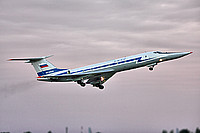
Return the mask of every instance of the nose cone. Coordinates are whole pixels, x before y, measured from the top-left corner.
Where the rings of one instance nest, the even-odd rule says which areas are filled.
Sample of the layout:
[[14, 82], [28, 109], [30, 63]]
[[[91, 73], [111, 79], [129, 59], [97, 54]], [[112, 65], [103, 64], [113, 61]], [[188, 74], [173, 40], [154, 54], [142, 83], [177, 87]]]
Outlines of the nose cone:
[[167, 56], [167, 60], [170, 60], [180, 58], [182, 57], [190, 54], [194, 52], [178, 52], [176, 53], [171, 53], [171, 54]]
[[177, 53], [177, 56], [182, 57], [190, 54], [194, 52], [180, 52], [182, 53]]

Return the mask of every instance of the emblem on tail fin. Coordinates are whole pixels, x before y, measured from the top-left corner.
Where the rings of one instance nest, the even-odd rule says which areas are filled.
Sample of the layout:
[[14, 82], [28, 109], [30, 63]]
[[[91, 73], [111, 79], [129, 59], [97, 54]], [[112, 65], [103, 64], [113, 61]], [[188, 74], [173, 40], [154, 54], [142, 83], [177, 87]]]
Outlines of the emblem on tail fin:
[[48, 61], [45, 59], [50, 57], [54, 55], [50, 55], [50, 56], [37, 57], [27, 58], [17, 58], [9, 59], [9, 61], [25, 61], [25, 63], [31, 63], [36, 71], [38, 75], [38, 76], [42, 76], [50, 73], [48, 72], [50, 71], [54, 72], [57, 71], [57, 68], [52, 64]]
[[44, 68], [49, 66], [45, 63], [46, 64], [42, 64], [38, 65], [41, 67], [39, 68]]

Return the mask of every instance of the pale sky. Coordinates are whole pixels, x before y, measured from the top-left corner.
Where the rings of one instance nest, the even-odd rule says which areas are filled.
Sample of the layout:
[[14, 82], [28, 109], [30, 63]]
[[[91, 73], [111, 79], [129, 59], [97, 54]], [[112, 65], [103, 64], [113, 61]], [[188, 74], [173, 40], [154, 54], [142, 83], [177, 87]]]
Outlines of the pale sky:
[[[86, 133], [88, 127], [92, 127], [94, 132], [100, 131], [103, 133], [161, 133], [163, 129], [169, 130], [179, 128], [187, 128], [193, 131], [200, 126], [200, 27], [200, 0], [142, 0], [48, 0], [0, 0], [0, 71], [1, 75], [0, 79], [0, 131], [8, 131], [15, 133], [30, 131], [37, 133], [44, 133], [50, 130], [54, 133], [64, 133], [67, 125], [69, 128], [69, 133], [75, 133], [80, 132], [80, 127], [84, 126], [84, 133]], [[105, 83], [105, 90], [101, 91], [89, 85], [83, 88], [75, 83], [54, 83], [40, 82], [36, 80], [37, 75], [31, 65], [20, 62], [8, 62], [7, 59], [15, 57], [33, 57], [51, 55], [55, 55], [48, 60], [56, 66], [62, 68], [74, 68], [105, 61], [117, 58], [155, 50], [164, 51], [192, 51], [194, 53], [180, 59], [160, 64], [156, 66], [153, 72], [149, 72], [147, 67], [142, 68], [119, 73], [113, 76], [109, 81]]]

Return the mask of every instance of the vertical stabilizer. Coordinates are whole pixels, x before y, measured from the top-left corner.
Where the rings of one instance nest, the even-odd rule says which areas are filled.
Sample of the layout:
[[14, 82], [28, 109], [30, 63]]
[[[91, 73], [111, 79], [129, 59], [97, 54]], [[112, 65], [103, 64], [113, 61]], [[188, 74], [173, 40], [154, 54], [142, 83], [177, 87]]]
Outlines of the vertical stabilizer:
[[46, 75], [60, 71], [65, 70], [63, 69], [58, 69], [52, 64], [48, 61], [45, 59], [52, 56], [52, 55], [50, 56], [39, 57], [27, 58], [13, 58], [8, 60], [11, 61], [25, 61], [25, 63], [31, 63], [33, 66], [38, 75], [38, 76], [42, 76]]
[[52, 72], [56, 72], [54, 70], [58, 69], [52, 64], [44, 58], [44, 59], [39, 60], [35, 61], [30, 61], [31, 65], [32, 64], [38, 75], [38, 76], [42, 76], [48, 74]]

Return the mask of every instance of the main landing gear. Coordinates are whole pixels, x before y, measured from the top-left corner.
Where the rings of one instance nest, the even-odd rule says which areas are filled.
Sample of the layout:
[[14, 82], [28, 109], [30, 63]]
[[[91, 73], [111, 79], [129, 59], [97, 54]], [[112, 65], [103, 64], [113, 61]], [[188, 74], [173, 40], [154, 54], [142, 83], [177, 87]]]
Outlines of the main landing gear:
[[[97, 87], [102, 90], [103, 88], [104, 90], [104, 86], [103, 85], [98, 83], [99, 84], [93, 84], [92, 83], [93, 87]], [[85, 87], [86, 83], [85, 84], [82, 80], [78, 80], [77, 83], [78, 84], [82, 86], [83, 87]]]
[[80, 80], [78, 80], [77, 83], [78, 84], [82, 86], [83, 87], [85, 87], [86, 84]]
[[104, 86], [100, 84], [97, 84], [93, 86], [97, 87], [102, 90], [103, 88], [104, 90]]

